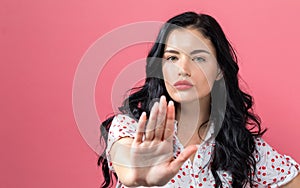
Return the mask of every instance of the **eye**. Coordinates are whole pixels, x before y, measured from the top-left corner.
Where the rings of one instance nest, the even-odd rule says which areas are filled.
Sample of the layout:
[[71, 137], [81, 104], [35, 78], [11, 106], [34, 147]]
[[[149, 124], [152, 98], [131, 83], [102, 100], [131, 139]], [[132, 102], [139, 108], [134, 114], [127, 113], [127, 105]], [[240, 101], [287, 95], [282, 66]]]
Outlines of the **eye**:
[[191, 59], [195, 62], [205, 62], [206, 61], [205, 58], [198, 56], [199, 57], [194, 57]]
[[170, 56], [166, 58], [166, 61], [169, 62], [173, 63], [177, 61], [179, 59], [175, 56]]

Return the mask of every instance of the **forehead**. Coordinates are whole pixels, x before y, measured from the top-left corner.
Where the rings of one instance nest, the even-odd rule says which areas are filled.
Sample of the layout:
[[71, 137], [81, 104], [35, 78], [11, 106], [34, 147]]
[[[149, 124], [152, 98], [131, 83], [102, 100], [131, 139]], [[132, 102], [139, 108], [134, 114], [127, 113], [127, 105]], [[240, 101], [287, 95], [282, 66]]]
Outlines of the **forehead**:
[[194, 50], [205, 50], [210, 52], [215, 55], [215, 49], [212, 43], [208, 38], [204, 37], [202, 33], [195, 29], [191, 29], [181, 28], [180, 29], [176, 29], [170, 32], [169, 36], [167, 37], [166, 44], [166, 49], [174, 49], [188, 53], [192, 52]]

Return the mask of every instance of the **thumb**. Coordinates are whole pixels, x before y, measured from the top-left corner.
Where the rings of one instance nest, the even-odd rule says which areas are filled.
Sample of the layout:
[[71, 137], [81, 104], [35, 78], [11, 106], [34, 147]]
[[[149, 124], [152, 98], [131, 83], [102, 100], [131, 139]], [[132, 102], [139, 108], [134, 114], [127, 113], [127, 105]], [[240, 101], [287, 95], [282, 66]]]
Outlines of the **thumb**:
[[196, 153], [197, 149], [198, 149], [196, 145], [191, 145], [187, 147], [179, 154], [179, 156], [177, 158], [170, 163], [170, 168], [173, 169], [174, 169], [174, 171], [178, 172], [180, 168], [183, 164], [189, 157], [195, 153]]

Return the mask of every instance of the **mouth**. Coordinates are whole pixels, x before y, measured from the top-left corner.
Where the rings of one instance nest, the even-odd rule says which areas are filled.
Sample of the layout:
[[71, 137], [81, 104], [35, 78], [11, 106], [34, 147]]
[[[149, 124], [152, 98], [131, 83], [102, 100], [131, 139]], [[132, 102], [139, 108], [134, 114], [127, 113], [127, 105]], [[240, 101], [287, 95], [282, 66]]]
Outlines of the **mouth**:
[[187, 90], [193, 87], [193, 84], [188, 81], [184, 80], [183, 81], [179, 81], [174, 84], [174, 87], [179, 90]]

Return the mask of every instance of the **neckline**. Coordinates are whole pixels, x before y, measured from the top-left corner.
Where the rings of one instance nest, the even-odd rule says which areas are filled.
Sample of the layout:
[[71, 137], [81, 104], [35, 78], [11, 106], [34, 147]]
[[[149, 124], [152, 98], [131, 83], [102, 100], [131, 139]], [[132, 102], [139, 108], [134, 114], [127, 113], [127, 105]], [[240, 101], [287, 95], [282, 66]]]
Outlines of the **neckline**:
[[[209, 141], [209, 140], [213, 140], [214, 137], [215, 127], [214, 123], [210, 121], [207, 122], [209, 123], [207, 123], [209, 127], [205, 137], [203, 141], [199, 144], [197, 144], [198, 147], [198, 145], [200, 146]], [[176, 137], [177, 137], [178, 131], [178, 122], [176, 119], [174, 122], [174, 130]], [[181, 142], [180, 142], [178, 138], [176, 139], [178, 139], [179, 143], [183, 146]]]

